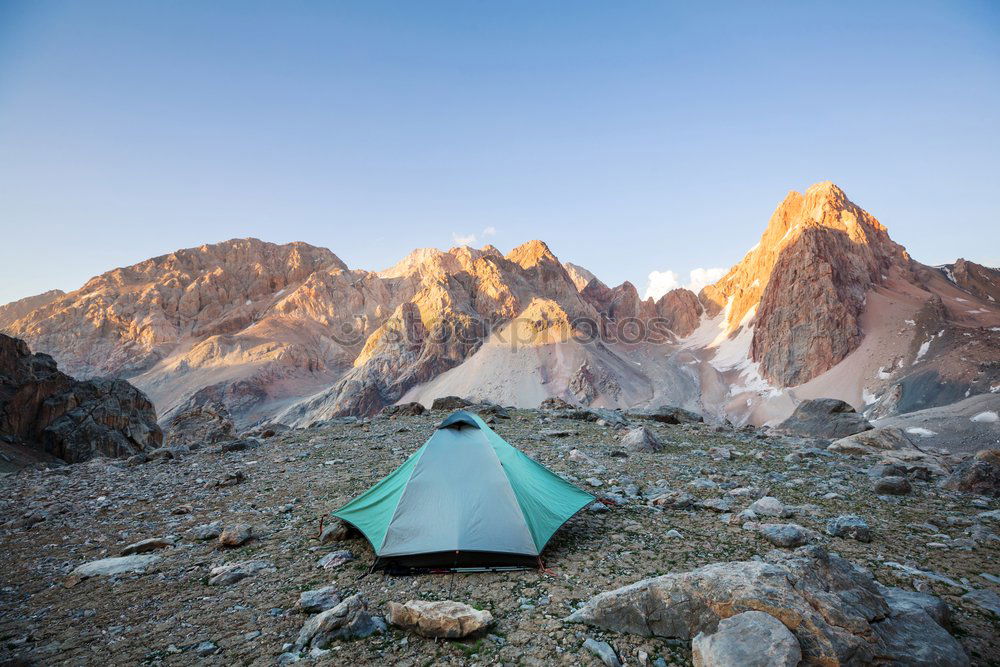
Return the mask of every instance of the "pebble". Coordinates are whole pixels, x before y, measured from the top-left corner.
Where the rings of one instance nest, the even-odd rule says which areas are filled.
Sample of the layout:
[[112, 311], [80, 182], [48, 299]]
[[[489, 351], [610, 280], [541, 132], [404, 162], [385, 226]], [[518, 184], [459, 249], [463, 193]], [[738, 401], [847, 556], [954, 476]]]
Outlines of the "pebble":
[[330, 553], [324, 556], [318, 561], [317, 566], [324, 569], [330, 569], [338, 567], [355, 559], [350, 550], [339, 550]]

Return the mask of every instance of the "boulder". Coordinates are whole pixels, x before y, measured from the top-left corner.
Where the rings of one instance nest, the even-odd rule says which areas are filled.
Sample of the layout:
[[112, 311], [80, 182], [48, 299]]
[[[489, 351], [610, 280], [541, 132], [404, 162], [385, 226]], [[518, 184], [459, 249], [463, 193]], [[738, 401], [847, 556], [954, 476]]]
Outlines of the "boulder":
[[274, 572], [276, 569], [270, 561], [257, 560], [232, 563], [213, 568], [209, 574], [208, 584], [213, 586], [222, 585], [226, 585], [238, 582], [252, 575], [263, 571]]
[[690, 423], [700, 423], [704, 421], [703, 417], [700, 414], [674, 406], [663, 405], [653, 408], [638, 410], [630, 410], [626, 414], [630, 417], [655, 421], [662, 423], [676, 425]]
[[182, 445], [193, 447], [218, 443], [237, 439], [236, 428], [229, 411], [223, 403], [209, 400], [201, 400], [199, 394], [195, 394], [168, 419], [165, 430], [166, 442], [173, 447]]
[[465, 637], [484, 629], [493, 623], [493, 618], [489, 611], [476, 609], [466, 604], [448, 600], [436, 601], [410, 600], [404, 604], [389, 602], [387, 619], [390, 624], [410, 630], [426, 637], [436, 637], [453, 639]]
[[818, 438], [840, 439], [873, 428], [869, 422], [851, 406], [845, 402], [837, 399], [824, 398], [804, 401], [795, 410], [792, 415], [778, 426], [779, 430], [795, 435]]
[[987, 589], [975, 589], [963, 595], [961, 599], [965, 602], [971, 603], [989, 612], [1000, 619], [1000, 596], [995, 591]]
[[977, 457], [976, 459], [964, 462], [955, 467], [951, 475], [945, 480], [944, 487], [966, 493], [995, 497], [1000, 497], [1000, 464], [994, 463], [988, 454], [982, 458]]
[[[804, 546], [791, 553], [775, 551], [768, 553], [767, 560], [715, 563], [690, 571], [651, 578], [593, 597], [565, 620], [619, 632], [676, 639], [692, 639], [700, 633], [715, 634], [722, 619], [744, 612], [765, 610], [796, 635], [805, 664], [867, 664], [879, 661], [912, 664], [919, 657], [933, 652], [941, 664], [964, 665], [969, 663], [960, 644], [927, 614], [891, 606], [895, 603], [882, 592], [869, 571], [817, 546]], [[911, 622], [916, 630], [906, 644], [896, 641]]]
[[431, 409], [434, 411], [452, 411], [462, 409], [472, 405], [472, 402], [457, 396], [447, 396], [434, 399]]
[[844, 515], [829, 520], [826, 525], [826, 533], [832, 536], [853, 539], [862, 542], [871, 542], [871, 531], [869, 526], [862, 518], [855, 515]]
[[542, 401], [540, 405], [540, 409], [545, 410], [570, 410], [574, 408], [574, 406], [561, 398], [555, 397], [551, 397]]
[[904, 495], [910, 493], [912, 486], [908, 480], [904, 477], [898, 476], [886, 476], [877, 480], [874, 486], [875, 493], [882, 495]]
[[75, 568], [70, 574], [65, 585], [70, 588], [80, 581], [91, 577], [106, 576], [137, 572], [144, 572], [146, 568], [159, 560], [157, 555], [145, 554], [147, 555], [133, 555], [100, 559], [83, 564]]
[[637, 427], [627, 431], [621, 439], [620, 444], [630, 451], [637, 452], [656, 452], [661, 450], [663, 446], [655, 434], [650, 431], [645, 427]]
[[385, 416], [418, 416], [422, 415], [426, 412], [426, 408], [421, 403], [415, 402], [409, 402], [387, 406], [381, 410], [381, 414]]
[[893, 609], [891, 616], [884, 621], [871, 624], [876, 640], [877, 656], [890, 664], [923, 665], [938, 667], [965, 667], [971, 664], [961, 645], [949, 632], [936, 622], [924, 610], [909, 610]]
[[141, 554], [172, 546], [176, 543], [173, 538], [168, 537], [166, 538], [150, 538], [136, 542], [125, 547], [122, 552], [122, 556], [127, 556], [135, 554]]
[[930, 594], [879, 585], [879, 590], [887, 600], [894, 611], [901, 612], [922, 611], [929, 615], [937, 624], [946, 629], [951, 630], [950, 608], [942, 599]]
[[477, 404], [472, 405], [469, 409], [475, 412], [485, 419], [491, 417], [502, 419], [510, 419], [510, 412], [504, 407], [497, 404], [486, 402], [482, 402]]
[[765, 523], [757, 526], [757, 531], [770, 542], [776, 546], [786, 548], [792, 548], [804, 545], [812, 539], [813, 533], [797, 524], [791, 523], [782, 524], [774, 523]]
[[297, 608], [306, 613], [317, 613], [336, 607], [342, 600], [339, 592], [337, 588], [333, 586], [328, 586], [317, 589], [305, 591], [300, 594], [297, 604]]
[[912, 444], [901, 429], [889, 427], [883, 427], [860, 432], [837, 440], [830, 444], [827, 449], [838, 453], [863, 455], [870, 454], [878, 454], [885, 450], [899, 450], [912, 448]]
[[714, 634], [699, 633], [692, 641], [692, 660], [695, 667], [796, 667], [803, 656], [797, 639], [787, 627], [772, 616], [761, 611], [747, 611], [722, 620]]
[[368, 613], [367, 600], [359, 593], [344, 600], [334, 607], [322, 612], [308, 620], [303, 626], [295, 643], [295, 647], [300, 651], [309, 648], [326, 649], [334, 640], [347, 640], [367, 637], [377, 632], [384, 632], [384, 624], [379, 620], [374, 618]]
[[695, 498], [692, 494], [682, 491], [675, 490], [666, 492], [655, 497], [650, 502], [651, 505], [671, 509], [686, 509], [692, 506], [695, 502]]
[[217, 452], [223, 454], [232, 452], [245, 451], [250, 449], [254, 449], [259, 446], [259, 441], [254, 438], [243, 438], [243, 439], [224, 441], [218, 448]]

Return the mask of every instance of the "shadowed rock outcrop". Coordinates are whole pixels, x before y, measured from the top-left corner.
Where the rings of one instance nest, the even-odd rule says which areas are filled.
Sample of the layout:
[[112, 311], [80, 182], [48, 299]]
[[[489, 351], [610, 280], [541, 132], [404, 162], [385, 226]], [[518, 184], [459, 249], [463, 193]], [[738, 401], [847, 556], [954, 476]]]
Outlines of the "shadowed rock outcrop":
[[96, 456], [127, 457], [162, 445], [162, 436], [152, 404], [144, 394], [124, 380], [98, 379], [79, 381], [59, 371], [54, 360], [46, 354], [32, 354], [25, 342], [0, 333], [0, 434], [17, 443], [72, 463], [85, 461]]
[[791, 416], [779, 425], [779, 430], [798, 435], [821, 438], [839, 439], [874, 428], [869, 422], [850, 405], [837, 399], [824, 398], [805, 401], [798, 406]]

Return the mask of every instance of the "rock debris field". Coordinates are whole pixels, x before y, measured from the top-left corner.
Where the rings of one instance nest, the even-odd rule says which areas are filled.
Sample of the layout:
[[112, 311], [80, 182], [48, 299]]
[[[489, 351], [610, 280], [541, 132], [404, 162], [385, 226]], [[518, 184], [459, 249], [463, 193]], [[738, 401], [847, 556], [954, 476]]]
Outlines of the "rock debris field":
[[886, 454], [829, 452], [829, 441], [697, 423], [567, 418], [557, 411], [512, 410], [492, 426], [510, 443], [599, 498], [558, 531], [544, 553], [546, 571], [398, 576], [367, 574], [374, 556], [366, 540], [345, 530], [329, 514], [398, 466], [427, 439], [444, 413], [342, 420], [214, 445], [158, 450], [148, 461], [99, 459], [51, 470], [29, 470], [1, 477], [0, 664], [289, 664], [635, 664], [827, 664], [910, 660], [911, 664], [998, 664], [1000, 653], [1000, 504], [995, 497], [952, 490], [941, 483], [954, 460], [942, 455], [901, 462]]

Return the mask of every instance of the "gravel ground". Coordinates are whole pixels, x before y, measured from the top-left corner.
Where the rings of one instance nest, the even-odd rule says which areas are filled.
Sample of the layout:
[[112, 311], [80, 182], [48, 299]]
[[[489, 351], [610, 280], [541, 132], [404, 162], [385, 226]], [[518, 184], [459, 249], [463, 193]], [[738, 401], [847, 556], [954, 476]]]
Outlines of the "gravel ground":
[[[386, 419], [283, 432], [248, 450], [225, 453], [207, 447], [177, 459], [133, 466], [101, 460], [50, 471], [28, 471], [0, 478], [0, 556], [0, 663], [17, 658], [35, 664], [275, 664], [308, 617], [294, 609], [300, 592], [329, 585], [366, 596], [372, 613], [382, 615], [389, 601], [452, 599], [491, 611], [497, 621], [488, 635], [462, 641], [435, 641], [391, 628], [386, 634], [336, 644], [329, 653], [302, 660], [330, 664], [600, 664], [582, 645], [588, 637], [608, 641], [628, 664], [636, 664], [640, 652], [671, 664], [690, 664], [690, 642], [605, 633], [562, 621], [580, 602], [597, 593], [652, 576], [720, 561], [749, 559], [773, 548], [761, 535], [709, 508], [674, 510], [650, 506], [649, 498], [669, 489], [688, 492], [700, 500], [727, 497], [726, 490], [752, 486], [751, 495], [730, 496], [736, 513], [767, 492], [793, 510], [791, 521], [816, 531], [827, 548], [871, 569], [883, 584], [937, 593], [952, 606], [955, 633], [977, 665], [1000, 661], [1000, 619], [962, 596], [967, 588], [1000, 591], [1000, 521], [981, 514], [1000, 508], [999, 502], [943, 490], [933, 481], [912, 480], [914, 490], [906, 496], [876, 496], [866, 470], [876, 462], [809, 449], [822, 443], [699, 424], [675, 426], [644, 422], [666, 445], [662, 452], [622, 454], [612, 427], [519, 410], [493, 427], [518, 448], [597, 495], [612, 493], [608, 512], [582, 511], [557, 533], [543, 555], [549, 572], [533, 571], [393, 577], [367, 573], [374, 555], [364, 539], [322, 545], [318, 539], [320, 520], [393, 469], [425, 441], [442, 414]], [[175, 536], [176, 544], [153, 552], [159, 559], [144, 572], [89, 578], [67, 588], [69, 571], [86, 562], [119, 555], [124, 547], [142, 539]], [[221, 550], [216, 540], [195, 540], [191, 528], [218, 520], [222, 525], [251, 524], [254, 537], [242, 546]], [[874, 533], [870, 544], [824, 535], [826, 520], [844, 514], [863, 516]], [[274, 566], [231, 585], [208, 585], [209, 572], [214, 566], [246, 560], [266, 561]], [[350, 549], [357, 559], [329, 571], [316, 566], [322, 556], [339, 549]], [[952, 584], [905, 572], [888, 561], [949, 577]], [[231, 486], [216, 486], [214, 482], [239, 471], [247, 478]], [[711, 447], [731, 449], [732, 459], [715, 459], [707, 453]], [[591, 456], [593, 464], [568, 460], [573, 447]]]

